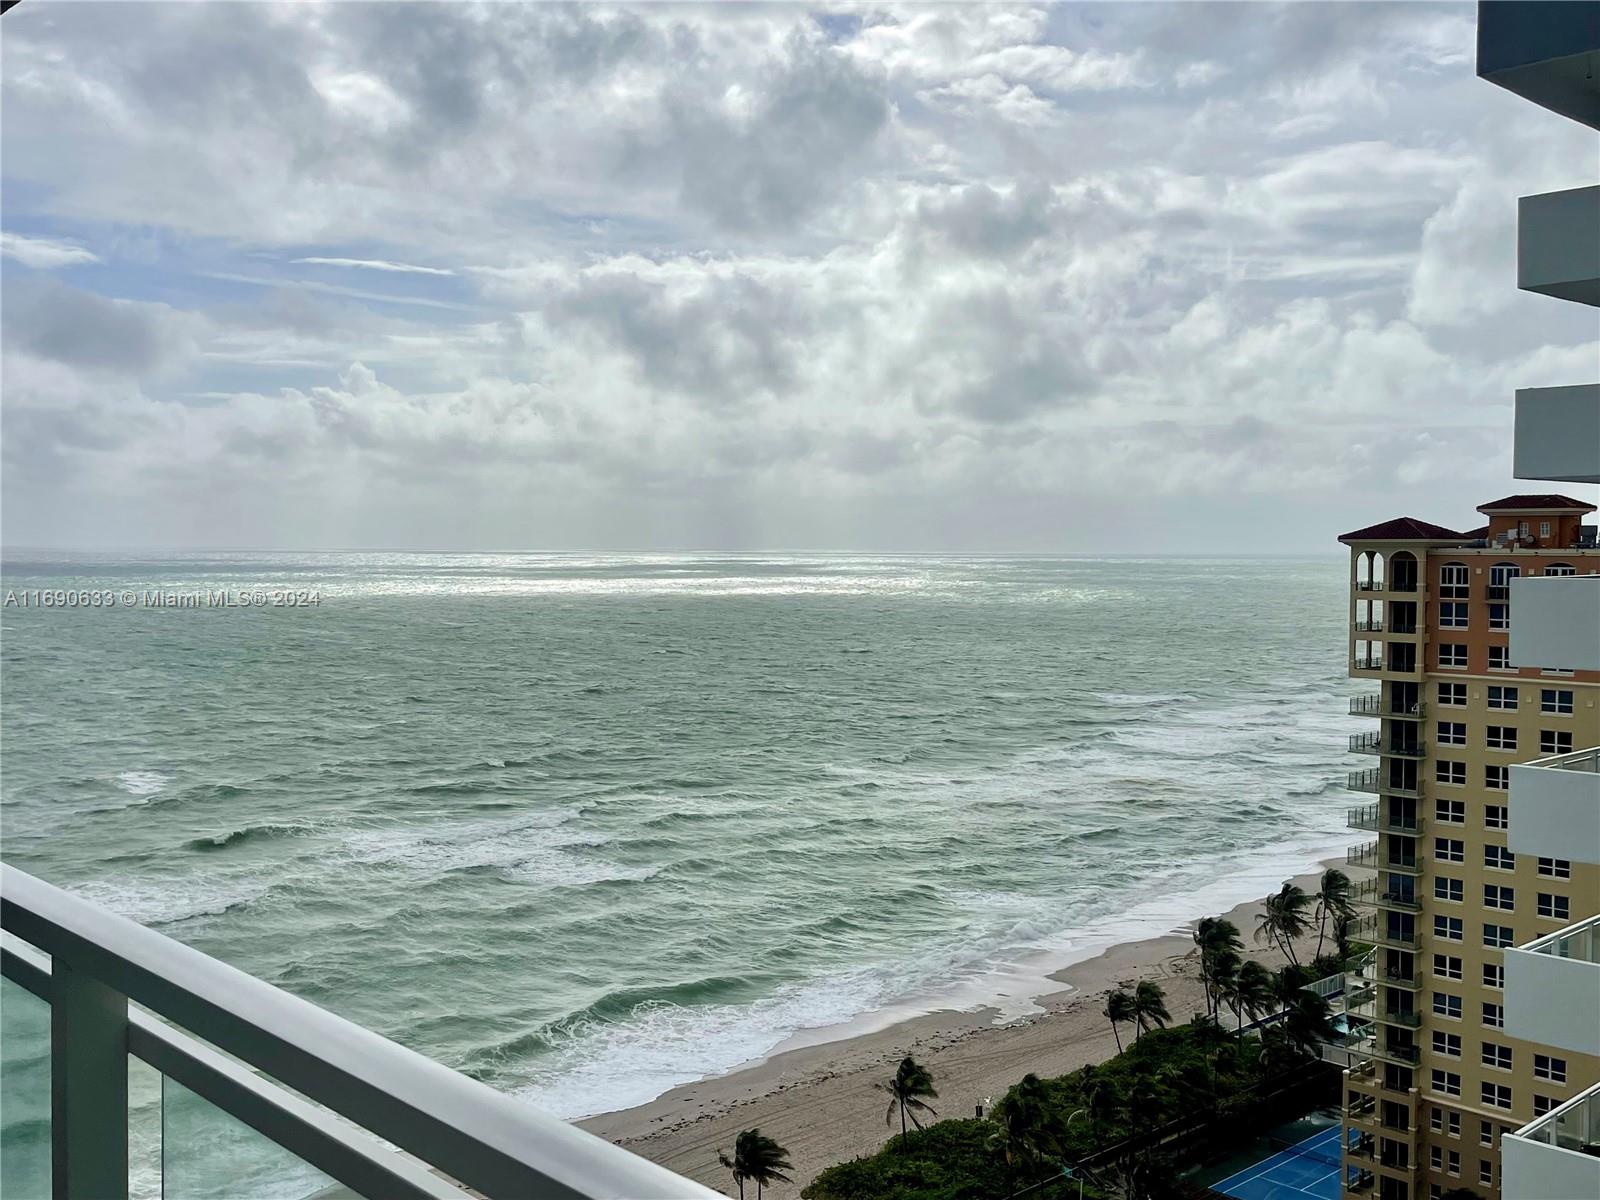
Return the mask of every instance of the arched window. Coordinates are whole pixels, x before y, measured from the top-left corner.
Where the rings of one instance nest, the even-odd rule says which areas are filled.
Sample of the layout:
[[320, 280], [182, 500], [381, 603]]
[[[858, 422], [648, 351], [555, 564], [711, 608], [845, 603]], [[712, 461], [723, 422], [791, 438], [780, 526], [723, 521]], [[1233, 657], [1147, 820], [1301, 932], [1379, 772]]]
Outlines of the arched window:
[[1577, 574], [1576, 569], [1573, 565], [1565, 563], [1554, 563], [1546, 566], [1543, 573], [1547, 576], [1569, 576]]

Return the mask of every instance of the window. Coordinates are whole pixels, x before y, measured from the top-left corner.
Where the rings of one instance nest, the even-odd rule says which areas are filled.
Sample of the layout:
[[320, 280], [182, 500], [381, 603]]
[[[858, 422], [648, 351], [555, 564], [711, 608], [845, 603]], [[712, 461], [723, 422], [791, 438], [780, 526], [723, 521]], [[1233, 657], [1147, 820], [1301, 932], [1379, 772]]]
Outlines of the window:
[[1457, 745], [1466, 745], [1466, 726], [1464, 722], [1438, 722], [1437, 727], [1437, 739], [1440, 744]]
[[1435, 1068], [1431, 1070], [1430, 1082], [1431, 1090], [1450, 1096], [1461, 1096], [1461, 1082], [1459, 1074]]
[[1567, 1077], [1566, 1073], [1567, 1065], [1565, 1059], [1542, 1054], [1534, 1054], [1534, 1077], [1560, 1083], [1565, 1083]]
[[1492, 790], [1509, 790], [1509, 767], [1505, 765], [1485, 765], [1485, 787]]
[[1460, 839], [1452, 839], [1435, 837], [1435, 857], [1438, 861], [1459, 863], [1464, 861], [1464, 841]]
[[1551, 536], [1551, 522], [1547, 520], [1541, 520], [1539, 523], [1539, 532], [1538, 536], [1541, 538], [1547, 538]]
[[1508, 810], [1506, 806], [1496, 805], [1486, 805], [1485, 810], [1485, 816], [1484, 821], [1486, 829], [1508, 829]]
[[1495, 845], [1486, 845], [1484, 849], [1484, 862], [1486, 868], [1501, 870], [1514, 870], [1515, 864], [1514, 853], [1507, 848]]
[[1537, 1118], [1544, 1115], [1559, 1105], [1559, 1101], [1555, 1098], [1535, 1093], [1533, 1097], [1533, 1116]]
[[1482, 971], [1483, 986], [1491, 988], [1503, 990], [1504, 986], [1504, 966], [1497, 964], [1484, 964]]
[[1434, 919], [1434, 937], [1444, 940], [1463, 941], [1463, 922], [1461, 918], [1436, 915]]
[[1540, 857], [1538, 861], [1538, 875], [1564, 879], [1570, 878], [1571, 870], [1571, 864], [1570, 860]]
[[1481, 1059], [1484, 1066], [1507, 1071], [1512, 1070], [1512, 1051], [1510, 1047], [1485, 1042], [1482, 1044]]
[[1569, 689], [1541, 689], [1541, 711], [1546, 714], [1565, 715], [1571, 715], [1574, 710], [1574, 692]]
[[1434, 893], [1435, 899], [1459, 903], [1463, 901], [1463, 881], [1459, 879], [1440, 876], [1434, 876]]
[[1432, 994], [1432, 1007], [1435, 1015], [1459, 1020], [1462, 1015], [1462, 1002], [1461, 997], [1447, 993], [1436, 992]]
[[1469, 611], [1468, 604], [1461, 602], [1442, 602], [1439, 606], [1439, 627], [1447, 629], [1464, 629], [1469, 627]]
[[1493, 1168], [1491, 1160], [1480, 1160], [1479, 1169], [1480, 1186], [1493, 1187]]
[[1485, 1082], [1481, 1086], [1481, 1103], [1487, 1106], [1498, 1107], [1509, 1110], [1512, 1106], [1512, 1092], [1509, 1086], [1502, 1085]]
[[1513, 686], [1502, 686], [1497, 685], [1488, 687], [1486, 706], [1491, 709], [1514, 710], [1518, 707], [1518, 688]]
[[1486, 884], [1484, 888], [1484, 904], [1486, 908], [1508, 911], [1514, 911], [1514, 887]]
[[1439, 798], [1436, 802], [1436, 820], [1443, 823], [1452, 824], [1465, 824], [1465, 802], [1457, 799]]
[[1469, 596], [1469, 574], [1467, 565], [1458, 563], [1448, 563], [1440, 567], [1440, 596], [1449, 599], [1461, 599]]
[[1492, 603], [1488, 606], [1489, 612], [1489, 629], [1501, 631], [1509, 630], [1510, 624], [1509, 605], [1504, 603]]
[[1453, 1176], [1459, 1176], [1460, 1172], [1461, 1160], [1460, 1152], [1452, 1149], [1447, 1151], [1446, 1156], [1446, 1173]]
[[1433, 1132], [1438, 1133], [1442, 1133], [1444, 1129], [1444, 1110], [1436, 1106], [1430, 1106], [1430, 1127]]
[[1435, 1054], [1451, 1057], [1461, 1058], [1462, 1041], [1461, 1035], [1437, 1030], [1432, 1033], [1432, 1049]]
[[1493, 1147], [1495, 1143], [1495, 1127], [1493, 1123], [1488, 1121], [1480, 1121], [1480, 1145], [1487, 1147]]
[[1467, 655], [1467, 646], [1463, 644], [1441, 644], [1439, 648], [1439, 664], [1440, 668], [1458, 669], [1464, 669], [1468, 666]]
[[1508, 646], [1489, 646], [1488, 651], [1488, 670], [1514, 670], [1515, 668], [1510, 664]]
[[1450, 1137], [1459, 1137], [1461, 1130], [1461, 1113], [1452, 1111], [1447, 1114], [1447, 1132]]
[[1444, 1152], [1442, 1146], [1435, 1145], [1430, 1147], [1430, 1161], [1431, 1169], [1435, 1171], [1443, 1171]]
[[1558, 564], [1560, 563], [1547, 566], [1544, 571], [1545, 576], [1570, 576], [1576, 574], [1576, 568], [1569, 564]]
[[1440, 760], [1436, 762], [1436, 782], [1443, 784], [1452, 784], [1461, 785], [1466, 783], [1466, 764], [1460, 761]]
[[1462, 961], [1460, 957], [1435, 954], [1433, 958], [1433, 972], [1436, 977], [1457, 980], [1462, 980]]
[[1465, 683], [1438, 683], [1437, 688], [1437, 701], [1440, 706], [1463, 707], [1467, 705], [1467, 692]]
[[1489, 725], [1486, 731], [1486, 744], [1489, 749], [1512, 750], [1517, 749], [1517, 731], [1515, 727], [1495, 725]]
[[1489, 1002], [1482, 1002], [1482, 1023], [1486, 1028], [1504, 1029], [1504, 1009], [1502, 1005]]
[[1514, 936], [1512, 927], [1489, 923], [1485, 923], [1483, 927], [1483, 944], [1490, 948], [1501, 949], [1512, 945], [1514, 941]]
[[1537, 896], [1537, 913], [1540, 917], [1565, 921], [1570, 919], [1570, 911], [1569, 898], [1564, 895], [1545, 893], [1540, 892]]
[[1573, 736], [1571, 731], [1562, 731], [1540, 730], [1540, 748], [1542, 753], [1547, 755], [1571, 753], [1573, 746]]

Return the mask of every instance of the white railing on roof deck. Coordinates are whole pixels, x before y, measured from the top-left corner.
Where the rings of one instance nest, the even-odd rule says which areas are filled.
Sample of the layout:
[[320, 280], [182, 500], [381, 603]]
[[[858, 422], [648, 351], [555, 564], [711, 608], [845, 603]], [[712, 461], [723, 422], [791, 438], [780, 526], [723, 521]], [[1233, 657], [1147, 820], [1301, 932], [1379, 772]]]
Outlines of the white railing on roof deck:
[[128, 1194], [128, 1056], [149, 1064], [360, 1195], [393, 1200], [460, 1200], [471, 1195], [540, 1200], [711, 1200], [719, 1195], [265, 982], [11, 867], [0, 866], [0, 966], [5, 976], [50, 1004], [52, 1183], [53, 1200], [125, 1200]]

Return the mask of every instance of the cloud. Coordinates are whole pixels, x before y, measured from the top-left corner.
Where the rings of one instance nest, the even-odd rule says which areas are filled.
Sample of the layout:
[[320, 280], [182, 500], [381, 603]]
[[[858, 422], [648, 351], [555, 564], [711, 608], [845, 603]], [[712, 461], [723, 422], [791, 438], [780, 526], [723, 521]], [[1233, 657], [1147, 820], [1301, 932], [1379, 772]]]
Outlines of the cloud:
[[0, 231], [0, 255], [13, 259], [32, 269], [47, 270], [101, 262], [98, 255], [72, 242], [40, 237], [28, 236], [9, 231]]
[[394, 273], [408, 273], [441, 276], [452, 276], [456, 274], [454, 270], [381, 260], [373, 260], [331, 257], [301, 257], [290, 260], [296, 264], [321, 265], [370, 270]]
[[[1516, 193], [1570, 186], [1597, 167], [1593, 137], [1472, 77], [1470, 5], [897, 5], [832, 13], [771, 7], [374, 5], [65, 7], [8, 13], [3, 69], [7, 220], [53, 233], [6, 237], [105, 255], [92, 292], [29, 277], [7, 281], [5, 533], [33, 541], [387, 545], [783, 545], [1196, 549], [1249, 516], [1253, 549], [1305, 549], [1360, 520], [1351, 503], [1411, 512], [1422, 480], [1444, 524], [1506, 482], [1511, 391], [1593, 370], [1593, 314], [1516, 292], [1509, 276]], [[194, 506], [223, 486], [248, 489], [250, 506]]]

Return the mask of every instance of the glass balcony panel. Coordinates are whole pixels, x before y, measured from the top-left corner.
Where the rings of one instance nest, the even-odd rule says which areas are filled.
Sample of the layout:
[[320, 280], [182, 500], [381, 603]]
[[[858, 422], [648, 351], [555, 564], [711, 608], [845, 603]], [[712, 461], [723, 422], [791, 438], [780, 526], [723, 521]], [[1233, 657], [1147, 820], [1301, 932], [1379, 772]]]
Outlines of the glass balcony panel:
[[171, 1078], [161, 1078], [161, 1200], [234, 1200], [243, 1195], [263, 1200], [297, 1200], [314, 1195], [319, 1200], [342, 1200], [353, 1192]]
[[49, 1005], [7, 978], [0, 981], [0, 1194], [11, 1200], [49, 1200], [51, 1193], [51, 1094]]

